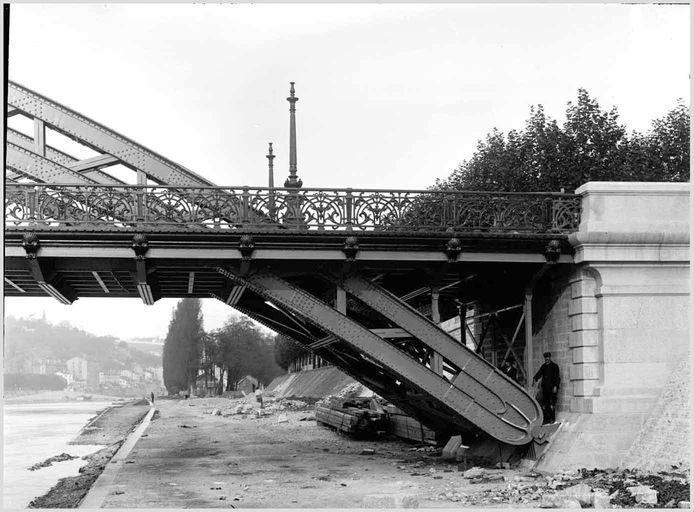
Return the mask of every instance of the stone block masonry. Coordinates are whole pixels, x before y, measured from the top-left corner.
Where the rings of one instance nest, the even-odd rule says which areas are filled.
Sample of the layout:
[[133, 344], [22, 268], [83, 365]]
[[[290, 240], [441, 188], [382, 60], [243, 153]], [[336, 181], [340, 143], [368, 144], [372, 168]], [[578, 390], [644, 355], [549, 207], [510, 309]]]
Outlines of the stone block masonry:
[[[569, 393], [564, 387], [558, 416], [562, 428], [538, 468], [545, 471], [591, 467], [601, 468], [623, 466], [660, 469], [689, 459], [689, 368], [681, 362], [689, 359], [689, 183], [587, 183], [576, 191], [583, 196], [581, 224], [577, 233], [569, 235], [569, 242], [574, 246], [576, 267], [568, 282], [570, 293], [566, 315], [570, 326], [567, 344], [570, 355], [566, 376], [571, 384]], [[534, 347], [563, 344], [562, 309], [555, 304], [548, 327], [542, 327], [533, 338]]]
[[624, 467], [636, 468], [648, 471], [672, 470], [672, 464], [679, 465], [683, 468], [689, 468], [690, 464], [689, 441], [690, 435], [690, 383], [691, 375], [689, 358], [684, 358], [679, 366], [673, 373], [664, 391], [659, 397], [653, 410], [632, 446], [620, 465]]

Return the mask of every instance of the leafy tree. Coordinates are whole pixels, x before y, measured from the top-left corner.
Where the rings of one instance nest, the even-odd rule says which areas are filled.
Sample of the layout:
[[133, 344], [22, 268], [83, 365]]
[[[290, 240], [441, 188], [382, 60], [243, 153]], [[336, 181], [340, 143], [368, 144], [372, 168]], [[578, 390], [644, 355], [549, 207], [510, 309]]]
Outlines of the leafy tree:
[[4, 389], [17, 389], [32, 390], [36, 391], [41, 390], [62, 390], [66, 388], [67, 382], [63, 377], [56, 375], [28, 374], [4, 373]]
[[495, 129], [479, 142], [473, 156], [462, 164], [445, 181], [437, 180], [433, 190], [543, 191], [558, 191], [563, 188], [568, 192], [589, 181], [687, 181], [689, 177], [689, 150], [690, 120], [689, 111], [682, 101], [664, 117], [654, 121], [651, 131], [646, 134], [634, 132], [629, 136], [620, 122], [617, 109], [602, 110], [596, 99], [590, 97], [586, 90], [579, 89], [576, 103], [568, 102], [565, 123], [561, 128], [555, 120], [547, 118], [541, 105], [532, 108], [524, 130], [512, 130], [506, 135]]
[[306, 354], [308, 350], [298, 343], [293, 340], [282, 335], [276, 335], [274, 343], [274, 355], [275, 361], [282, 369], [287, 370], [292, 361]]
[[234, 390], [239, 380], [247, 375], [251, 375], [258, 379], [261, 383], [266, 384], [276, 376], [284, 372], [273, 361], [272, 346], [272, 340], [261, 333], [250, 319], [243, 317], [232, 317], [222, 328], [212, 333], [206, 349], [209, 357], [221, 370], [222, 377], [226, 374], [227, 382], [226, 390]]
[[177, 305], [173, 313], [165, 341], [162, 359], [164, 384], [169, 393], [176, 393], [187, 388], [195, 382], [200, 354], [203, 343], [204, 333], [202, 326], [202, 317], [200, 299], [182, 299]]

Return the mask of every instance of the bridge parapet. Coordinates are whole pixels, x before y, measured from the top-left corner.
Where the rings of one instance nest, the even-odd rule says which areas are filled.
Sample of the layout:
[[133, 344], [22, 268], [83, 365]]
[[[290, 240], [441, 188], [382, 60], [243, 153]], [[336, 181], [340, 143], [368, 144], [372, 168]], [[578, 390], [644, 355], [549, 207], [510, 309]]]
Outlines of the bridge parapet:
[[42, 229], [141, 230], [145, 231], [271, 229], [341, 232], [392, 231], [538, 233], [571, 233], [579, 228], [581, 210], [580, 197], [572, 194], [542, 193], [507, 193], [489, 192], [311, 188], [301, 189], [250, 187], [192, 187], [32, 184], [8, 184], [5, 197], [5, 226], [11, 230]]

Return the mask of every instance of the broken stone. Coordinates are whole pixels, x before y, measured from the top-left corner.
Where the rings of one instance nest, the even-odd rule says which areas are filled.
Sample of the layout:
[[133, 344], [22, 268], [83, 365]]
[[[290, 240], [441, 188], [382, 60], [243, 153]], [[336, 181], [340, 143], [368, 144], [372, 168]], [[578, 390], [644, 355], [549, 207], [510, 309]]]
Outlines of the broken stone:
[[375, 450], [374, 449], [366, 448], [359, 453], [362, 455], [373, 455], [375, 454]]
[[610, 500], [611, 502], [610, 496], [604, 493], [593, 493], [592, 498], [592, 504], [593, 508], [599, 509], [610, 508]]
[[442, 452], [442, 456], [444, 460], [455, 460], [457, 450], [462, 444], [462, 439], [460, 435], [452, 436], [447, 443]]
[[690, 507], [690, 501], [680, 501], [678, 504], [678, 508], [687, 509], [691, 508]]
[[558, 495], [578, 500], [581, 505], [586, 506], [590, 506], [592, 503], [592, 496], [593, 494], [591, 489], [588, 485], [584, 484], [579, 484], [574, 486], [566, 488], [558, 493]]
[[635, 486], [631, 487], [627, 487], [627, 490], [631, 495], [635, 497], [636, 502], [640, 504], [657, 504], [657, 491], [647, 486]]
[[213, 409], [211, 413], [214, 416], [221, 416], [221, 410], [217, 409]]
[[278, 416], [278, 421], [277, 419], [278, 424], [283, 423], [288, 423], [288, 417], [284, 414], [282, 414]]
[[377, 509], [415, 508], [419, 508], [419, 503], [416, 495], [397, 493], [399, 494], [375, 494], [365, 495], [362, 500], [362, 508]]
[[465, 478], [476, 478], [481, 476], [484, 474], [484, 470], [482, 468], [478, 467], [474, 467], [464, 471], [462, 476]]
[[541, 499], [540, 508], [564, 508], [571, 509], [582, 508], [580, 502], [576, 499], [563, 496], [555, 494], [543, 494]]

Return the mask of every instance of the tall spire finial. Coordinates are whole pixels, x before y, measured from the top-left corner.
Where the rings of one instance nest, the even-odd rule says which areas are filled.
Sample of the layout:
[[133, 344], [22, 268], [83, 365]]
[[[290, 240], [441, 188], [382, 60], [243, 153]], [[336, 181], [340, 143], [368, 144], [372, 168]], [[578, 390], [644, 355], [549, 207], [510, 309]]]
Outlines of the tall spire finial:
[[269, 177], [268, 186], [273, 189], [274, 185], [274, 170], [273, 161], [275, 157], [273, 153], [272, 142], [269, 142], [269, 146], [268, 153], [266, 157], [268, 160], [268, 167]]
[[290, 82], [290, 95], [287, 99], [290, 104], [290, 143], [289, 166], [289, 176], [283, 185], [288, 188], [299, 188], [302, 186], [302, 182], [297, 176], [297, 162], [296, 139], [296, 129], [295, 114], [296, 110], [295, 105], [299, 98], [295, 96], [294, 82]]

